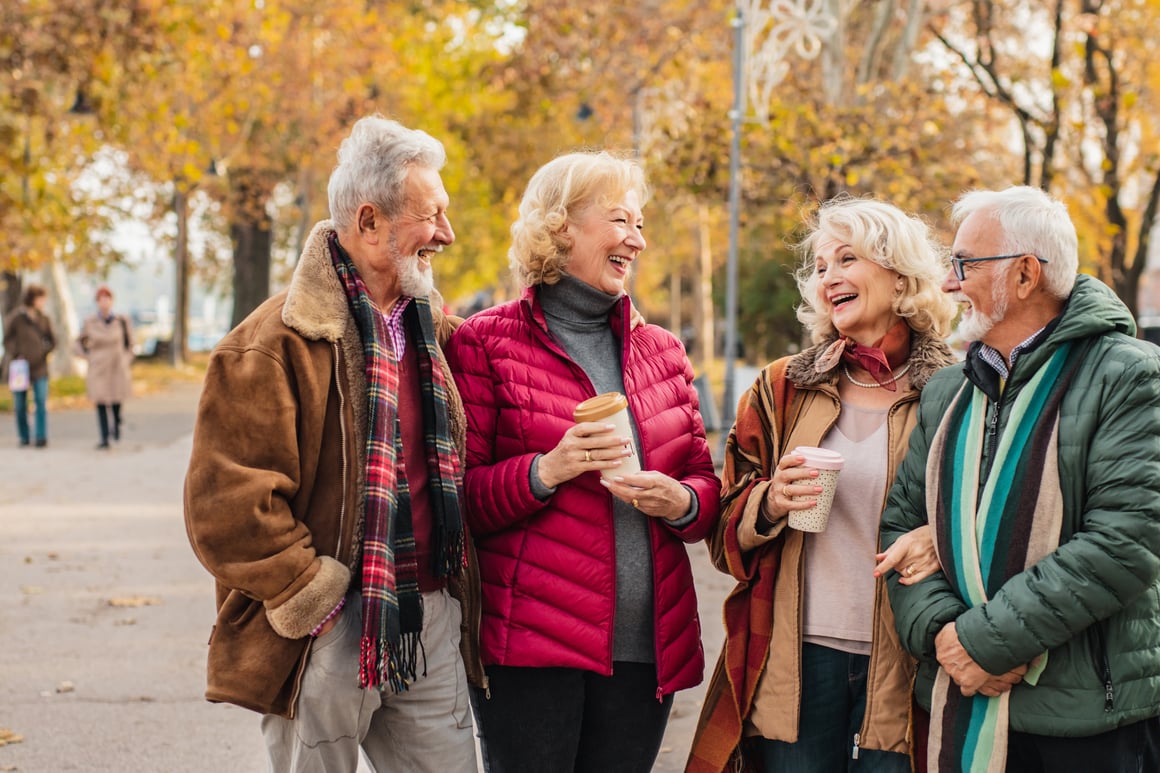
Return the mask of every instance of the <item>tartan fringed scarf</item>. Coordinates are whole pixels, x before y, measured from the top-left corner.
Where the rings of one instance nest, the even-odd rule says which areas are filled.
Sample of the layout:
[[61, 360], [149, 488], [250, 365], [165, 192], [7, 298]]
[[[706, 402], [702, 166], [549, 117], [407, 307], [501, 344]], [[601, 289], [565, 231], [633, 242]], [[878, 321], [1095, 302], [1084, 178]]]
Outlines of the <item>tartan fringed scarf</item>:
[[[404, 692], [417, 677], [423, 620], [416, 546], [412, 525], [410, 498], [406, 475], [401, 473], [403, 454], [398, 408], [399, 374], [384, 316], [373, 304], [358, 271], [333, 234], [329, 240], [334, 267], [346, 291], [349, 305], [360, 332], [364, 351], [368, 399], [365, 487], [365, 514], [361, 582], [363, 627], [360, 645], [359, 686], [366, 688], [386, 685], [395, 692]], [[417, 337], [424, 433], [433, 528], [432, 543], [435, 576], [457, 575], [465, 565], [466, 556], [460, 508], [462, 493], [462, 471], [449, 426], [446, 376], [439, 364], [437, 343], [430, 306], [426, 298], [413, 298], [403, 320]]]
[[[996, 442], [989, 475], [981, 482], [983, 449], [987, 439], [987, 398], [981, 390], [965, 381], [935, 433], [927, 466], [927, 505], [934, 529], [938, 556], [951, 586], [971, 608], [985, 603], [1013, 576], [1024, 571], [1057, 548], [1064, 514], [1057, 455], [1060, 404], [1085, 353], [1069, 343], [1061, 346], [1022, 388], [1012, 404], [1010, 417]], [[1006, 764], [1010, 691], [994, 698], [978, 694], [966, 698], [942, 668], [938, 668], [933, 693], [927, 768], [936, 773], [1003, 773]], [[1046, 665], [1046, 652], [1024, 677], [1024, 683], [1034, 686]]]

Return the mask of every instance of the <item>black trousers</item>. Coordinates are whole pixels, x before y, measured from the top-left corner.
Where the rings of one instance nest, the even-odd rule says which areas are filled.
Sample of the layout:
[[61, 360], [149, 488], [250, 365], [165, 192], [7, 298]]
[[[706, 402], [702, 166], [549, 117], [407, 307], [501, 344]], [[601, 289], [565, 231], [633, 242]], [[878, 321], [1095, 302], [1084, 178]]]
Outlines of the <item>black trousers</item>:
[[120, 440], [121, 412], [121, 403], [111, 403], [113, 424], [110, 426], [108, 411], [109, 404], [98, 404], [96, 408], [101, 439], [101, 443], [107, 445], [111, 433], [114, 440]]
[[1160, 717], [1155, 717], [1090, 737], [1057, 737], [1011, 732], [1008, 745], [1007, 773], [1069, 773], [1081, 771], [1085, 773], [1146, 773], [1160, 771]]
[[673, 699], [671, 694], [658, 701], [656, 673], [654, 664], [615, 662], [612, 676], [605, 677], [585, 670], [562, 668], [529, 668], [488, 666], [490, 699], [480, 689], [473, 689], [472, 700], [479, 726], [484, 767], [488, 773], [646, 773], [651, 770], [661, 745]]

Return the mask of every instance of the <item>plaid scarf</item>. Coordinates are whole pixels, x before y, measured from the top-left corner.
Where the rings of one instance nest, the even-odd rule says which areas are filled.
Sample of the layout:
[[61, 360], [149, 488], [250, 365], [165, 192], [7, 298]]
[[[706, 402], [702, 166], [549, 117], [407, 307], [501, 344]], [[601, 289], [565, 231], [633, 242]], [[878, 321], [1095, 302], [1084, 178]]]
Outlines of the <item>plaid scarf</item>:
[[[1009, 419], [997, 441], [989, 474], [981, 481], [982, 456], [987, 432], [987, 399], [981, 390], [965, 382], [933, 437], [927, 468], [927, 504], [935, 534], [937, 552], [948, 580], [962, 600], [973, 607], [983, 604], [1011, 578], [1057, 549], [1064, 515], [1057, 459], [1059, 407], [1086, 350], [1073, 357], [1073, 345], [1063, 344], [1022, 388], [1013, 403]], [[939, 773], [980, 772], [1002, 773], [1006, 764], [1010, 691], [993, 698], [980, 694], [964, 697], [943, 669], [938, 668], [933, 693], [928, 755], [929, 770]], [[1046, 653], [1023, 678], [1033, 688], [1047, 663]]]
[[[410, 495], [403, 465], [403, 452], [398, 409], [399, 375], [386, 320], [371, 300], [357, 269], [332, 233], [329, 241], [332, 260], [343, 285], [363, 343], [368, 396], [365, 502], [366, 520], [362, 551], [362, 578], [363, 630], [360, 644], [359, 685], [366, 688], [387, 684], [394, 692], [405, 691], [416, 678], [423, 618], [416, 547], [412, 524]], [[456, 576], [465, 565], [466, 555], [460, 509], [462, 470], [449, 427], [446, 376], [439, 364], [439, 353], [428, 299], [414, 298], [404, 314], [404, 321], [419, 337], [417, 349], [422, 400], [422, 415], [433, 526], [432, 543], [436, 577]]]

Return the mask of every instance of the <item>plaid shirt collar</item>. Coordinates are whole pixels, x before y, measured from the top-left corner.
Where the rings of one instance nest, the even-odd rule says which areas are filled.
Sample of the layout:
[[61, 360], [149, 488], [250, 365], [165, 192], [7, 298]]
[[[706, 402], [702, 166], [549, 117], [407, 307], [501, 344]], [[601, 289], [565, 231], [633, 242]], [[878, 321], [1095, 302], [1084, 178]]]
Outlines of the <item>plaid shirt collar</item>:
[[979, 357], [996, 371], [1002, 379], [1009, 378], [1010, 370], [1014, 368], [1017, 358], [1022, 354], [1029, 351], [1039, 344], [1047, 328], [1046, 326], [1037, 331], [1012, 349], [1010, 357], [1011, 364], [1009, 369], [1002, 355], [995, 349], [980, 342]]
[[380, 311], [386, 324], [395, 360], [401, 360], [405, 353], [406, 339], [406, 334], [403, 322], [403, 315], [413, 298], [409, 296], [401, 296], [387, 313]]

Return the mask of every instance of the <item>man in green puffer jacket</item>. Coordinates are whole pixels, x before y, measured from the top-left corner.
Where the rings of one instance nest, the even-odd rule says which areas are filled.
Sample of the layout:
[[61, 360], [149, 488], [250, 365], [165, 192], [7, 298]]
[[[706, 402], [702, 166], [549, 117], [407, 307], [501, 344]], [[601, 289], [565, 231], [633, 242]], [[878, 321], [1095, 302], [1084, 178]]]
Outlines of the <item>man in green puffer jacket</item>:
[[901, 643], [921, 661], [915, 687], [918, 705], [930, 712], [930, 771], [983, 769], [1019, 771], [1160, 771], [1160, 349], [1134, 338], [1135, 325], [1128, 310], [1103, 283], [1078, 275], [1077, 238], [1064, 206], [1034, 187], [968, 193], [956, 203], [952, 217], [959, 226], [945, 290], [966, 305], [959, 331], [971, 343], [965, 363], [936, 373], [923, 392], [918, 422], [883, 515], [882, 540], [884, 548], [911, 530], [930, 522], [943, 571], [918, 583], [902, 584], [906, 566], [887, 580]]

